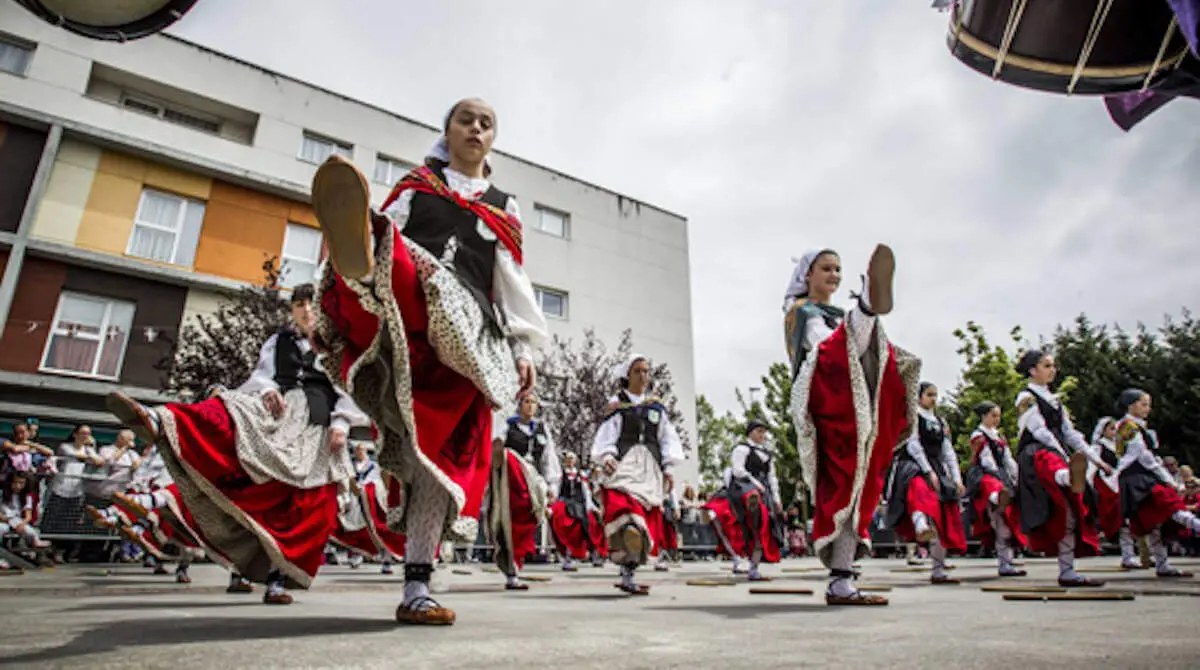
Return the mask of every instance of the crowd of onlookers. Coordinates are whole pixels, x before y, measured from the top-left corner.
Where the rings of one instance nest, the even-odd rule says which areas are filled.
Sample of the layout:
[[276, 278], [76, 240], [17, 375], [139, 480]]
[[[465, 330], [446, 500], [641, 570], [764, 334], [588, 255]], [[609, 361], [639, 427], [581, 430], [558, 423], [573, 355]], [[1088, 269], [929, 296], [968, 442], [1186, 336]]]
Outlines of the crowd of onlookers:
[[109, 531], [95, 527], [87, 520], [84, 510], [87, 505], [105, 506], [115, 492], [128, 488], [147, 451], [138, 447], [132, 431], [124, 430], [118, 432], [112, 444], [98, 445], [89, 425], [77, 425], [65, 441], [54, 449], [38, 440], [39, 424], [35, 418], [13, 425], [9, 435], [0, 443], [0, 540], [30, 549], [46, 549], [51, 545], [44, 538], [56, 539], [55, 549], [61, 550], [60, 560], [78, 557], [84, 547], [80, 540], [90, 536], [108, 537]]

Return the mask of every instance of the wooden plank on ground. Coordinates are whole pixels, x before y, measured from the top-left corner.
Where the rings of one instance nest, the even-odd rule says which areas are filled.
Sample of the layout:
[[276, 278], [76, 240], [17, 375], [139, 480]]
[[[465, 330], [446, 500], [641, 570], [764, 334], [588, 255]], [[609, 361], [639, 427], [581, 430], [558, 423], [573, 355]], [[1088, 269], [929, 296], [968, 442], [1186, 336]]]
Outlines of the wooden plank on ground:
[[1008, 593], [1003, 595], [1003, 599], [1007, 601], [1133, 601], [1135, 597], [1133, 593], [1110, 591], [1097, 591], [1087, 592], [1069, 591], [1064, 593]]
[[749, 594], [762, 595], [813, 595], [813, 589], [799, 588], [771, 587], [753, 587], [749, 589]]

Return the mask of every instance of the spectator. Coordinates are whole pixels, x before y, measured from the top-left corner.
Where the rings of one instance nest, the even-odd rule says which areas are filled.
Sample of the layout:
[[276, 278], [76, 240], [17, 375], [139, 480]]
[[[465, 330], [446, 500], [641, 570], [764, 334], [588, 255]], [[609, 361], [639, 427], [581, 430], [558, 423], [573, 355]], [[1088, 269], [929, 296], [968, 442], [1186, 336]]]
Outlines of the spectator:
[[696, 525], [700, 523], [700, 515], [701, 503], [698, 499], [695, 490], [691, 484], [687, 484], [684, 488], [683, 495], [681, 502], [681, 522], [687, 525]]
[[37, 467], [34, 462], [35, 453], [43, 458], [39, 461], [44, 462], [45, 457], [52, 456], [53, 452], [44, 446], [32, 441], [29, 426], [24, 423], [18, 423], [13, 426], [10, 438], [3, 441], [2, 448], [4, 459], [3, 470], [9, 473], [32, 473]]
[[50, 494], [42, 527], [43, 532], [71, 534], [78, 533], [83, 517], [84, 500], [83, 479], [88, 468], [104, 467], [105, 461], [96, 450], [90, 426], [78, 424], [68, 438], [69, 441], [60, 445], [58, 451], [60, 463], [59, 474], [51, 483]]
[[1183, 485], [1180, 467], [1177, 460], [1174, 456], [1167, 456], [1162, 459], [1164, 467], [1174, 480], [1177, 487], [1182, 488]]
[[134, 471], [140, 467], [141, 460], [136, 451], [134, 431], [125, 428], [118, 433], [115, 444], [102, 447], [97, 454], [103, 460], [107, 475], [102, 479], [86, 482], [85, 491], [95, 497], [106, 501], [111, 500], [113, 494], [130, 488]]
[[34, 510], [30, 476], [24, 472], [14, 472], [3, 488], [3, 496], [0, 500], [0, 536], [12, 532], [22, 536], [29, 547], [39, 549], [49, 547], [49, 543], [41, 540], [38, 531], [32, 526]]

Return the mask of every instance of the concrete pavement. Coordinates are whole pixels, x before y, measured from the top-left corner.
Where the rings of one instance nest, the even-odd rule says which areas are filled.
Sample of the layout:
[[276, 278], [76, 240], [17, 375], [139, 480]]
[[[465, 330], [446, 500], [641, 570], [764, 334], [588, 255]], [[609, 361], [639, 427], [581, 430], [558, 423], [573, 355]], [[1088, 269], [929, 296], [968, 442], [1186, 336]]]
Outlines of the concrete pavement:
[[[436, 577], [442, 602], [458, 611], [458, 624], [449, 628], [399, 628], [391, 619], [400, 595], [400, 576], [379, 576], [377, 566], [324, 568], [312, 591], [296, 592], [297, 603], [287, 608], [261, 605], [261, 587], [253, 596], [224, 594], [225, 573], [213, 565], [193, 566], [194, 583], [184, 587], [137, 567], [72, 566], [0, 579], [0, 610], [5, 629], [0, 638], [0, 666], [26, 668], [433, 668], [656, 668], [689, 667], [772, 668], [825, 667], [997, 668], [1200, 667], [1200, 580], [1162, 581], [1147, 571], [1092, 575], [1110, 579], [1108, 589], [1136, 593], [1134, 602], [1005, 602], [999, 594], [980, 592], [983, 584], [1051, 585], [1055, 576], [1053, 560], [1028, 560], [1029, 578], [1000, 581], [992, 561], [961, 559], [954, 574], [964, 585], [930, 587], [927, 573], [901, 572], [903, 561], [865, 560], [862, 583], [891, 587], [891, 606], [880, 608], [829, 608], [823, 604], [824, 573], [795, 571], [818, 566], [811, 558], [770, 566], [766, 572], [779, 578], [769, 586], [812, 588], [815, 595], [750, 595], [746, 584], [709, 587], [685, 585], [687, 580], [725, 577], [728, 563], [688, 563], [666, 574], [646, 572], [654, 591], [647, 597], [628, 597], [611, 588], [617, 573], [612, 566], [569, 574], [550, 566], [530, 566], [528, 573], [552, 578], [524, 593], [502, 592], [502, 577], [479, 566], [449, 566]], [[1081, 560], [1081, 568], [1112, 568], [1116, 558]]]

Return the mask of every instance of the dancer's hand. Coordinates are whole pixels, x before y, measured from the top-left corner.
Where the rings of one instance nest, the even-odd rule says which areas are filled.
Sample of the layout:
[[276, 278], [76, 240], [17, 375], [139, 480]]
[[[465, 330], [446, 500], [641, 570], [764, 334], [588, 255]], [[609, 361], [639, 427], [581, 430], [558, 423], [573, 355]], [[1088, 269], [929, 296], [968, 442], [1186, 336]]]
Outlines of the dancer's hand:
[[345, 449], [347, 444], [347, 437], [346, 433], [339, 429], [330, 429], [328, 433], [328, 445], [331, 451], [335, 453]]
[[283, 415], [285, 408], [285, 402], [283, 397], [278, 390], [273, 389], [266, 392], [263, 397], [263, 401], [265, 406], [269, 412], [275, 419], [279, 419]]
[[1100, 469], [1107, 475], [1112, 475], [1115, 471], [1112, 466], [1105, 462], [1101, 462], [1099, 465]]
[[930, 484], [934, 493], [937, 494], [941, 489], [939, 476], [934, 472], [930, 471], [927, 475], [929, 479]]
[[773, 508], [776, 515], [782, 515], [784, 512], [782, 504], [780, 501], [775, 501], [773, 504]]
[[606, 475], [610, 476], [615, 473], [618, 464], [616, 459], [611, 456], [605, 458], [603, 465], [603, 470]]
[[966, 491], [963, 484], [959, 483], [956, 487], [957, 496], [960, 498], [964, 496]]
[[517, 369], [520, 381], [520, 390], [518, 393], [518, 398], [523, 398], [534, 390], [536, 383], [536, 371], [531, 361], [524, 359], [517, 360]]
[[664, 473], [663, 477], [664, 485], [664, 490], [669, 493], [673, 488], [674, 483], [674, 479], [672, 474]]

